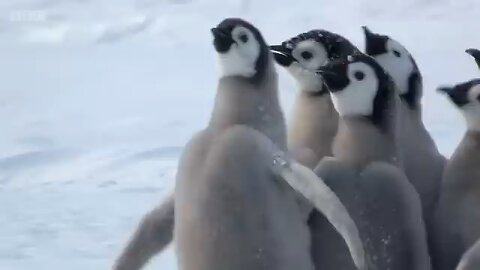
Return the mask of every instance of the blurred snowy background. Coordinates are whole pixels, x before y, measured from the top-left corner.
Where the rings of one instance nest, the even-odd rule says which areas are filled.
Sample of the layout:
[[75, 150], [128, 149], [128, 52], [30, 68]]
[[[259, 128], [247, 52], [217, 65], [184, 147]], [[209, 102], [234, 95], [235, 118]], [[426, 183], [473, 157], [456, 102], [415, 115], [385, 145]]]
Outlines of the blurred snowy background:
[[[216, 86], [215, 64], [209, 29], [226, 17], [238, 16], [249, 20], [259, 27], [269, 43], [277, 43], [301, 32], [316, 28], [325, 28], [344, 35], [363, 48], [363, 38], [360, 25], [369, 25], [373, 31], [390, 34], [409, 48], [416, 58], [425, 78], [424, 118], [442, 152], [450, 156], [464, 130], [463, 121], [447, 100], [433, 91], [438, 84], [452, 83], [480, 76], [472, 59], [463, 52], [467, 47], [480, 47], [480, 2], [476, 0], [321, 0], [13, 0], [1, 0], [0, 5], [0, 270], [108, 269], [144, 213], [153, 207], [173, 187], [177, 161], [183, 146], [192, 134], [205, 125], [210, 113]], [[280, 69], [281, 96], [287, 117], [295, 94], [294, 82]], [[172, 247], [167, 253], [155, 259], [147, 269], [176, 269]]]

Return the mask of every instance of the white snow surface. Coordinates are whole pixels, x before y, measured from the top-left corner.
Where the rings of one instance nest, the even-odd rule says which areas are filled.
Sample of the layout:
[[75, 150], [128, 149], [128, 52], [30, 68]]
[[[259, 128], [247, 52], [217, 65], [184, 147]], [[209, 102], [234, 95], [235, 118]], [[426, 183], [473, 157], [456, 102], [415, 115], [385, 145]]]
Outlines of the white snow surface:
[[[205, 126], [210, 114], [216, 87], [217, 74], [209, 29], [226, 17], [241, 17], [255, 23], [270, 43], [278, 43], [298, 33], [317, 28], [324, 28], [344, 35], [363, 48], [362, 25], [368, 25], [373, 31], [390, 34], [406, 46], [414, 55], [425, 77], [424, 120], [443, 153], [450, 156], [465, 130], [464, 120], [448, 101], [434, 91], [438, 85], [455, 83], [480, 76], [474, 62], [463, 50], [470, 47], [480, 47], [480, 30], [478, 23], [480, 4], [477, 0], [345, 0], [341, 1], [313, 0], [58, 0], [1, 0], [0, 5], [0, 270], [82, 269], [109, 269], [142, 216], [173, 189], [177, 163], [183, 147], [193, 133]], [[279, 69], [282, 103], [288, 117], [295, 93], [295, 84], [285, 71]], [[170, 249], [150, 263], [147, 269], [176, 269], [174, 252]]]

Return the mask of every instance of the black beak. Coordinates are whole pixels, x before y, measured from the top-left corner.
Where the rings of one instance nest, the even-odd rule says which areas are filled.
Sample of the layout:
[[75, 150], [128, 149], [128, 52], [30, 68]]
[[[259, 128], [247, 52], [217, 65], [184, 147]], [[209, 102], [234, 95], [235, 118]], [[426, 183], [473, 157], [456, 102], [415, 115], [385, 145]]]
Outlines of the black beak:
[[212, 28], [211, 31], [214, 37], [214, 46], [217, 52], [222, 53], [224, 53], [228, 51], [233, 43], [235, 43], [229, 32], [224, 29], [216, 27], [217, 28]]
[[272, 52], [275, 60], [278, 64], [284, 67], [287, 67], [291, 65], [295, 60], [291, 54], [291, 50], [281, 45], [274, 45], [269, 47], [271, 52]]
[[474, 57], [476, 61], [479, 68], [480, 68], [480, 50], [476, 49], [469, 49], [465, 51], [467, 52], [467, 53]]
[[368, 47], [370, 43], [371, 44], [374, 43], [377, 38], [378, 35], [377, 35], [370, 30], [367, 26], [362, 26], [362, 27], [365, 37], [366, 46]]
[[437, 87], [437, 92], [444, 94], [448, 94], [449, 95], [453, 94], [454, 90], [454, 88], [452, 87], [443, 86], [438, 88]]
[[211, 31], [214, 36], [214, 38], [230, 38], [230, 36], [225, 30], [218, 28], [215, 27], [211, 29]]
[[469, 85], [467, 84], [461, 84], [463, 85], [459, 85], [451, 87], [440, 87], [436, 90], [439, 92], [447, 95], [452, 102], [458, 107], [462, 107], [470, 102], [468, 98], [468, 91]]
[[322, 76], [326, 85], [328, 89], [331, 93], [337, 92], [342, 90], [348, 85], [349, 81], [345, 71], [346, 71], [346, 64], [336, 63], [338, 64], [324, 66], [317, 69], [316, 73]]
[[365, 37], [367, 37], [367, 38], [372, 36], [374, 35], [367, 26], [362, 26], [363, 32], [364, 30]]
[[365, 38], [366, 54], [373, 56], [385, 53], [386, 51], [386, 47], [387, 37], [376, 34], [371, 31], [370, 30], [367, 26], [362, 26], [362, 28], [364, 32]]

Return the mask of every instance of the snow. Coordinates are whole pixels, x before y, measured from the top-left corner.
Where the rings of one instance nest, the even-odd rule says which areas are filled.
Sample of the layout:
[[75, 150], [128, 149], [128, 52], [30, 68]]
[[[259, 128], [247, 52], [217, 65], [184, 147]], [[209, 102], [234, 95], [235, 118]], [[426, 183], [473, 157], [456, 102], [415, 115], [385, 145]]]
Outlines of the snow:
[[[12, 270], [35, 269], [108, 269], [144, 213], [153, 207], [173, 188], [177, 162], [183, 146], [193, 133], [205, 126], [212, 106], [216, 81], [215, 62], [209, 29], [225, 17], [236, 16], [248, 19], [260, 28], [269, 42], [278, 43], [298, 33], [317, 28], [324, 28], [343, 34], [361, 47], [364, 42], [360, 26], [367, 25], [375, 32], [388, 33], [401, 42], [414, 54], [425, 79], [425, 121], [443, 153], [450, 155], [465, 130], [464, 121], [446, 99], [433, 91], [437, 86], [471, 79], [479, 74], [473, 59], [462, 51], [467, 48], [480, 46], [478, 19], [480, 4], [477, 0], [345, 0], [341, 1], [287, 0], [114, 0], [2, 0], [0, 6], [0, 162], [0, 269]], [[295, 94], [295, 84], [285, 71], [279, 69], [282, 102], [288, 116]], [[152, 262], [147, 269], [176, 269], [174, 256], [171, 248]]]

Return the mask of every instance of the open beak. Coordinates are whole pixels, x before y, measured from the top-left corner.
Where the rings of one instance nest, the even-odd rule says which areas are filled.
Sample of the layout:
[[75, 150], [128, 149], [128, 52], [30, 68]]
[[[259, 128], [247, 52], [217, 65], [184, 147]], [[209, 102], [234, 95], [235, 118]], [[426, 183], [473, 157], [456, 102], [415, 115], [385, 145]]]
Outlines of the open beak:
[[273, 55], [276, 62], [280, 65], [284, 67], [287, 67], [291, 65], [295, 60], [291, 53], [291, 50], [281, 45], [273, 45], [269, 47]]

